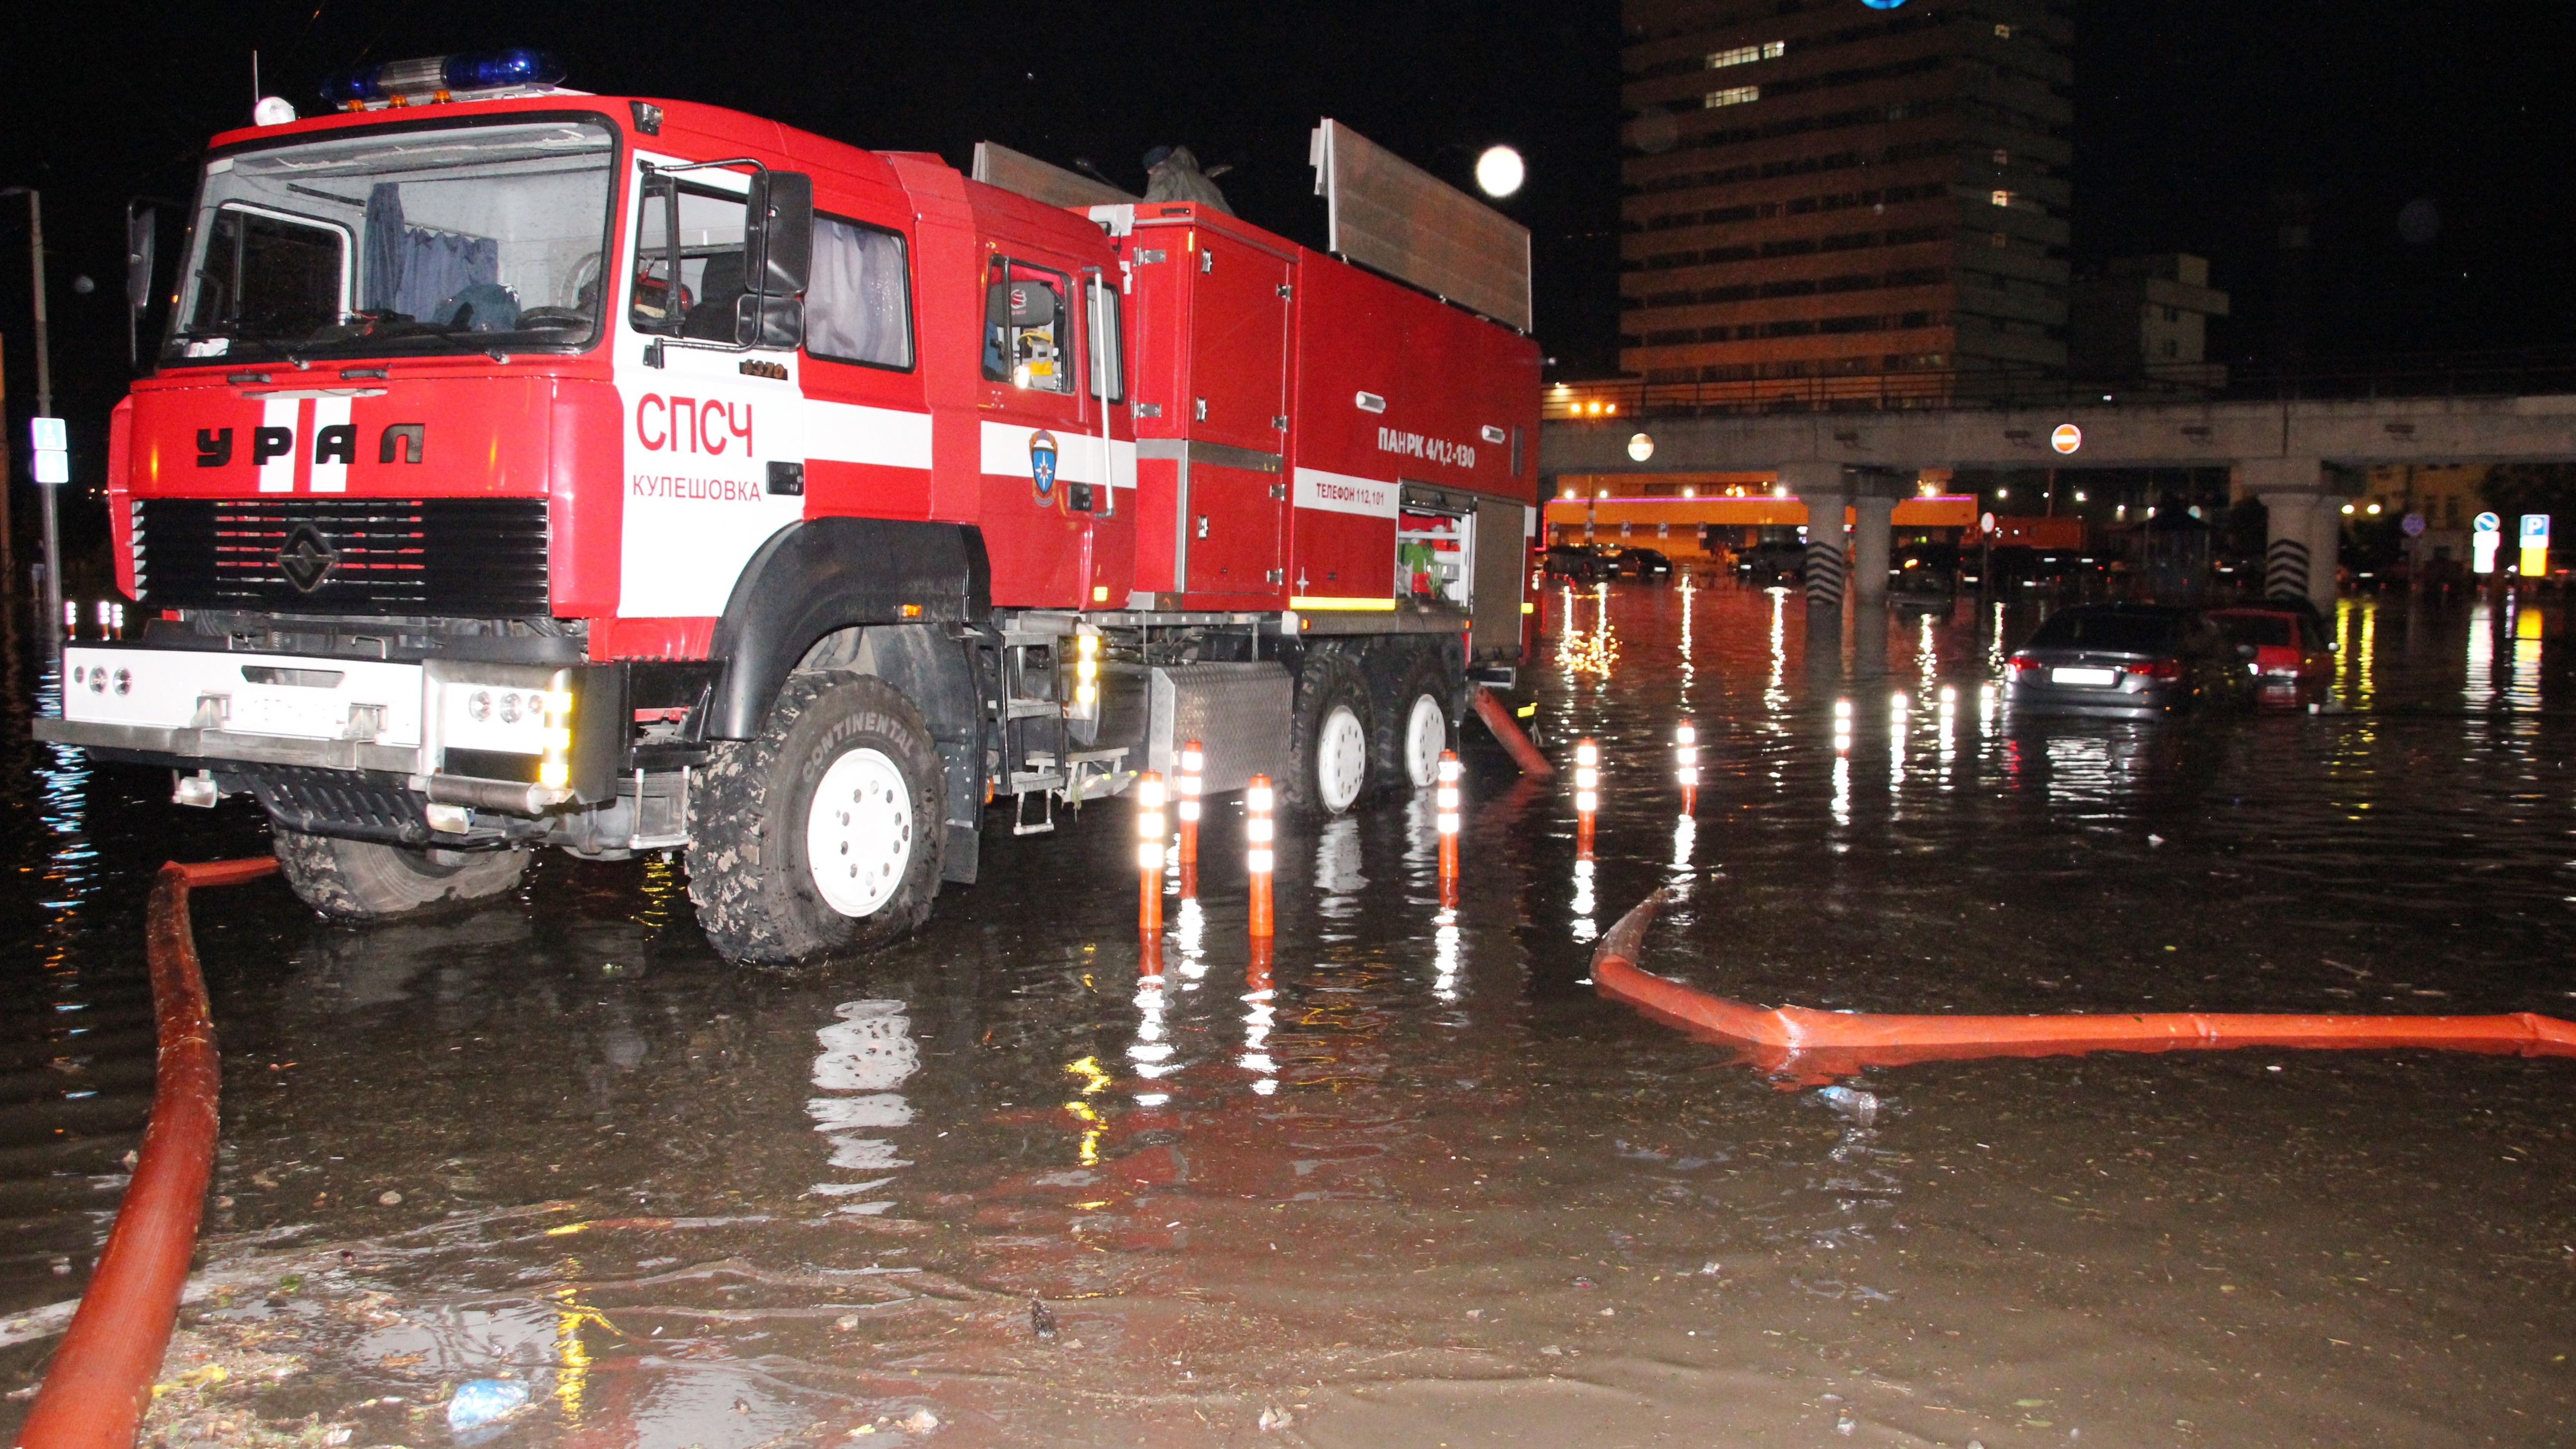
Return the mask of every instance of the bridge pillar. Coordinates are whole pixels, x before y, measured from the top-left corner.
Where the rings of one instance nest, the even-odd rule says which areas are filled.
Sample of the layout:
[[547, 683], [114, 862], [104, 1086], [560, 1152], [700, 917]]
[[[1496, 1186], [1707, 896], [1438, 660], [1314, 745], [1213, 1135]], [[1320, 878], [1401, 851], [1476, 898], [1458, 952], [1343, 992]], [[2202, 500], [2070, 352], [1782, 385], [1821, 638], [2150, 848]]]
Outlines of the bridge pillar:
[[1891, 556], [1892, 512], [1897, 499], [1865, 491], [1854, 497], [1854, 595], [1862, 605], [1883, 605], [1887, 595]]
[[1797, 463], [1779, 467], [1778, 480], [1808, 506], [1808, 543], [1804, 567], [1806, 595], [1812, 609], [1829, 609], [1839, 614], [1846, 590], [1847, 572], [1843, 515], [1852, 491], [1843, 466], [1837, 463]]
[[2321, 610], [2331, 610], [2336, 598], [2343, 493], [2317, 459], [2265, 459], [2242, 460], [2235, 468], [2236, 485], [2265, 503], [2268, 518], [2263, 591], [2268, 598], [2307, 598]]

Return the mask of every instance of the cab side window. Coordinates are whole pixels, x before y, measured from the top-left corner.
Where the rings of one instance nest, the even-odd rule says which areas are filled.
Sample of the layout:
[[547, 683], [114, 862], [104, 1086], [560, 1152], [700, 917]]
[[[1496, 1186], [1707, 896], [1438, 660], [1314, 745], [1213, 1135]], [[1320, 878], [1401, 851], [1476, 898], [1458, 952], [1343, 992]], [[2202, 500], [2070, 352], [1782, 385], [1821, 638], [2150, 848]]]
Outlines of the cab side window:
[[1066, 393], [1074, 390], [1067, 308], [1068, 279], [1062, 273], [997, 258], [988, 270], [983, 349], [984, 378], [1035, 391]]
[[722, 342], [734, 341], [737, 303], [748, 289], [744, 271], [745, 199], [685, 182], [665, 183], [645, 196], [641, 209], [630, 308], [632, 326], [644, 331]]
[[903, 236], [890, 230], [820, 214], [816, 215], [811, 273], [806, 300], [806, 350], [815, 357], [902, 370], [914, 365], [909, 284]]

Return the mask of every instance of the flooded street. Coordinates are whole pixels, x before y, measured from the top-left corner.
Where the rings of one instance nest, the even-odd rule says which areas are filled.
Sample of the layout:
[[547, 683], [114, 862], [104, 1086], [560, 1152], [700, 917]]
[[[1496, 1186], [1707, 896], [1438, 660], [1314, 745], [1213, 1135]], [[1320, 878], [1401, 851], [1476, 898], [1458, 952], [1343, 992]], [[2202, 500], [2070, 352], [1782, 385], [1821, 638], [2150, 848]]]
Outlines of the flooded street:
[[[1282, 824], [1274, 955], [1247, 948], [1239, 796], [1212, 807], [1197, 904], [1174, 903], [1161, 980], [1139, 983], [1130, 805], [1097, 802], [1053, 838], [986, 832], [982, 884], [945, 890], [928, 929], [878, 956], [794, 973], [725, 967], [704, 945], [677, 864], [540, 857], [516, 899], [424, 923], [358, 931], [315, 919], [275, 879], [198, 895], [195, 919], [224, 1050], [223, 1140], [200, 1265], [152, 1424], [164, 1442], [473, 1443], [727, 1448], [775, 1444], [1831, 1445], [2553, 1444], [2576, 1433], [2576, 1062], [2499, 1056], [2270, 1050], [1932, 1063], [1867, 1073], [1875, 1113], [1844, 1113], [1593, 992], [1587, 966], [1597, 934], [1649, 892], [1670, 890], [1640, 964], [1748, 1002], [1888, 1012], [2335, 1011], [2576, 1015], [2575, 693], [2564, 605], [2345, 603], [2334, 711], [2148, 725], [2009, 722], [1986, 690], [2034, 614], [1860, 617], [1818, 640], [1792, 597], [1723, 585], [1552, 594], [1535, 724], [1551, 757], [1592, 736], [1606, 759], [1597, 860], [1578, 863], [1567, 782], [1529, 783], [1470, 725], [1462, 907], [1441, 923], [1428, 798]], [[32, 1384], [52, 1344], [35, 1309], [75, 1297], [116, 1201], [152, 1084], [140, 906], [160, 861], [266, 853], [256, 809], [172, 810], [167, 777], [28, 743], [11, 722], [0, 1164], [0, 1388]], [[456, 1385], [488, 1377], [528, 1392], [528, 1409], [461, 1438], [445, 1417]], [[1671, 740], [1687, 716], [1703, 742], [1697, 818], [1680, 817]]]

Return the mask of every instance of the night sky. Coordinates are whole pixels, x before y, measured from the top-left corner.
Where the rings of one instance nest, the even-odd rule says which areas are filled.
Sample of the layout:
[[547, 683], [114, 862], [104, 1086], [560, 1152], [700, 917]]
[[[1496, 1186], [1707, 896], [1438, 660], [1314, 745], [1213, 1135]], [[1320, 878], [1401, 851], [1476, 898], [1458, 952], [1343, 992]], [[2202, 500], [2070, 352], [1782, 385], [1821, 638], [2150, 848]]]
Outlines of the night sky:
[[[1237, 169], [1223, 182], [1246, 218], [1314, 243], [1323, 218], [1306, 163], [1307, 130], [1326, 113], [1463, 185], [1479, 149], [1503, 140], [1528, 155], [1532, 183], [1505, 207], [1535, 232], [1538, 332], [1565, 377], [1615, 370], [1618, 12], [1609, 2], [1148, 6], [496, 3], [382, 6], [247, 1], [182, 7], [46, 3], [10, 45], [0, 100], [0, 184], [39, 184], [47, 194], [59, 408], [90, 434], [124, 383], [119, 212], [129, 194], [188, 195], [193, 157], [209, 133], [248, 118], [251, 49], [260, 49], [267, 87], [310, 111], [320, 76], [347, 63], [506, 43], [555, 49], [582, 90], [684, 97], [736, 107], [869, 147], [936, 150], [962, 166], [975, 139], [993, 138], [1061, 163], [1083, 156], [1138, 190], [1146, 147], [1173, 140]], [[2576, 289], [2569, 286], [2576, 134], [2565, 93], [2576, 70], [2576, 6], [2557, 0], [2371, 6], [2308, 0], [2093, 0], [2077, 9], [2074, 262], [2153, 250], [2200, 250], [2237, 304], [2215, 347], [2229, 359], [2266, 361], [2295, 340], [2312, 360], [2402, 352], [2547, 347], [2576, 343]], [[20, 455], [31, 386], [23, 202], [0, 200], [0, 328], [6, 331], [12, 453]], [[2283, 194], [2307, 196], [2314, 242], [2305, 307], [2285, 312], [2275, 243]], [[69, 289], [81, 272], [100, 283], [86, 298]]]

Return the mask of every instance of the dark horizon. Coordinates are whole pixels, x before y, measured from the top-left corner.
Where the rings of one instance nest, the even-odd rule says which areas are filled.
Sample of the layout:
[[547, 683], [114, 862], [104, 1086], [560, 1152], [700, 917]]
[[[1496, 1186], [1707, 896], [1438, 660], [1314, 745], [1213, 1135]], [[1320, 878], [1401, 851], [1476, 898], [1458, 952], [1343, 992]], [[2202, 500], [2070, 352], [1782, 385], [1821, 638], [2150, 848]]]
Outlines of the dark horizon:
[[[129, 195], [185, 196], [207, 136], [248, 120], [251, 52], [260, 50], [264, 87], [310, 113], [323, 75], [358, 61], [518, 43], [557, 51], [580, 90], [686, 97], [721, 104], [873, 148], [934, 150], [962, 166], [976, 139], [994, 139], [1066, 165], [1081, 157], [1134, 187], [1148, 146], [1177, 141], [1236, 169], [1223, 182], [1246, 218], [1305, 242], [1319, 241], [1322, 216], [1305, 162], [1308, 128], [1329, 114], [1464, 187], [1477, 151], [1502, 141], [1528, 157], [1530, 184], [1501, 208], [1533, 229], [1539, 337], [1565, 377], [1616, 372], [1620, 21], [1614, 5], [1334, 4], [1242, 15], [1172, 7], [1078, 7], [1066, 21], [986, 4], [891, 16], [781, 7], [736, 18], [661, 6], [456, 4], [434, 17], [270, 2], [216, 14], [119, 5], [52, 14], [20, 55], [44, 55], [46, 73], [7, 88], [3, 184], [46, 191], [58, 410], [92, 433], [125, 384], [120, 213]], [[2094, 3], [2076, 9], [2073, 259], [2079, 273], [2112, 257], [2178, 249], [2206, 255], [2236, 314], [2213, 339], [2213, 355], [2236, 364], [2274, 362], [2294, 334], [2310, 359], [2559, 346], [2576, 339], [2564, 230], [2576, 153], [2554, 91], [2576, 49], [2576, 11], [2519, 0], [2459, 11], [2425, 6]], [[33, 394], [23, 202], [0, 202], [0, 327], [6, 334], [13, 456]], [[2305, 204], [2312, 238], [2305, 328], [2285, 327], [2276, 242], [2284, 205]]]

